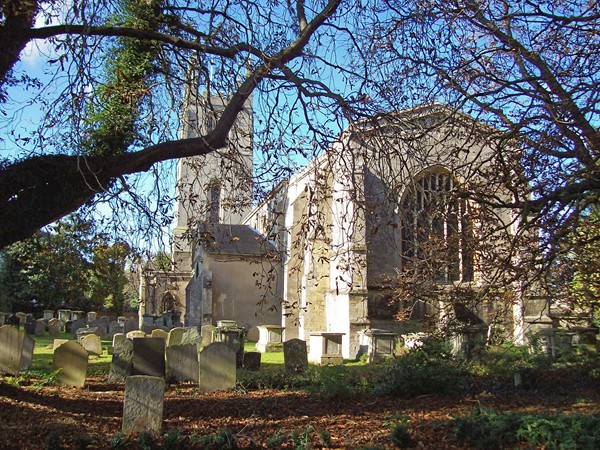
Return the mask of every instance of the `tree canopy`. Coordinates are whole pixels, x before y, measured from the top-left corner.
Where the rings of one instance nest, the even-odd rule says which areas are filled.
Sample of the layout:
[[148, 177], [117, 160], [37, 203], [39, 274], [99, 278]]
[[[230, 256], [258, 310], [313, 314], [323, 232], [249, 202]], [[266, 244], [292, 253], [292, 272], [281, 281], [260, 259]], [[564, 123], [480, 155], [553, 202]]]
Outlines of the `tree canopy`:
[[[505, 0], [383, 0], [374, 2], [331, 0], [285, 2], [215, 1], [202, 6], [174, 0], [26, 1], [9, 0], [0, 6], [0, 96], [4, 127], [13, 138], [3, 145], [14, 152], [0, 166], [0, 247], [21, 239], [83, 205], [106, 200], [140, 208], [140, 223], [159, 226], [169, 222], [169, 197], [161, 181], [159, 162], [217, 151], [226, 145], [228, 134], [245, 103], [252, 97], [256, 106], [254, 130], [257, 191], [293, 171], [308, 158], [326, 150], [347, 122], [363, 117], [379, 117], [391, 111], [436, 102], [446, 103], [459, 114], [467, 113], [488, 127], [472, 126], [472, 132], [482, 134], [495, 151], [491, 175], [508, 189], [510, 197], [483, 189], [462, 193], [489, 207], [513, 210], [518, 237], [539, 236], [543, 241], [532, 261], [547, 266], [554, 252], [565, 252], [563, 244], [591, 206], [597, 203], [600, 184], [598, 161], [600, 149], [598, 97], [600, 53], [596, 35], [600, 26], [600, 9], [596, 1], [575, 0], [510, 2]], [[191, 88], [222, 96], [225, 106], [212, 128], [199, 136], [179, 140], [177, 133], [185, 113], [185, 97]], [[51, 54], [43, 61], [49, 77], [36, 78], [20, 60], [27, 45], [44, 41]], [[19, 127], [20, 114], [32, 106], [45, 112], [33, 133]], [[155, 176], [151, 195], [137, 188], [144, 172]], [[15, 98], [15, 87], [33, 92], [24, 105]]]

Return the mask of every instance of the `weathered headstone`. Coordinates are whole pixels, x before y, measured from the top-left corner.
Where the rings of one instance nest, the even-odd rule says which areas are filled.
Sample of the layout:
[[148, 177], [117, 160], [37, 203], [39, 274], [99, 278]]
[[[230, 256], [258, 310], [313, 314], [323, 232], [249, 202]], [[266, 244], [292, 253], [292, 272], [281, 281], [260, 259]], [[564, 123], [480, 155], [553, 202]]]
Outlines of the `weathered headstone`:
[[199, 378], [198, 353], [198, 348], [197, 344], [186, 344], [182, 345], [173, 345], [166, 348], [167, 361], [169, 378], [173, 379], [175, 381], [197, 381]]
[[124, 339], [117, 343], [113, 348], [113, 354], [109, 372], [108, 383], [114, 383], [123, 382], [125, 379], [133, 374], [133, 341], [130, 339]]
[[85, 322], [84, 317], [84, 312], [79, 310], [77, 311], [71, 311], [71, 319], [72, 321], [81, 320], [84, 322]]
[[117, 322], [112, 320], [109, 324], [108, 332], [109, 338], [113, 338], [115, 334], [124, 334], [124, 327]]
[[296, 339], [291, 339], [283, 343], [284, 359], [284, 366], [287, 371], [298, 373], [303, 373], [307, 370], [308, 364], [308, 359], [306, 342], [304, 340]]
[[261, 352], [245, 352], [243, 360], [243, 367], [247, 370], [253, 371], [257, 371], [260, 369], [261, 357]]
[[259, 339], [260, 335], [259, 330], [256, 326], [254, 326], [249, 329], [246, 339], [249, 342], [257, 343]]
[[100, 339], [105, 339], [107, 334], [108, 334], [108, 328], [103, 322], [99, 320], [96, 320], [89, 323], [90, 328], [92, 328], [96, 330], [96, 334], [97, 334], [102, 338]]
[[155, 329], [159, 329], [159, 327], [155, 325], [142, 324], [142, 331], [146, 334], [151, 334]]
[[208, 346], [209, 344], [213, 342], [214, 334], [215, 327], [212, 325], [205, 325], [201, 327], [201, 345], [204, 347]]
[[201, 341], [200, 333], [198, 331], [196, 327], [192, 327], [188, 329], [186, 329], [186, 331], [183, 335], [181, 340], [181, 344], [189, 344], [187, 343], [195, 344], [199, 344]]
[[122, 333], [117, 333], [113, 336], [112, 341], [112, 346], [114, 347], [120, 342], [125, 339], [126, 339], [126, 335]]
[[126, 334], [131, 331], [140, 329], [139, 328], [138, 322], [139, 321], [134, 318], [130, 317], [125, 321], [124, 326], [124, 333]]
[[166, 343], [169, 333], [162, 329], [156, 329], [152, 331], [151, 336], [152, 337], [162, 338], [165, 342]]
[[46, 323], [45, 319], [37, 319], [35, 322], [35, 328], [34, 333], [36, 337], [41, 337], [45, 335], [46, 327]]
[[67, 339], [54, 339], [53, 344], [53, 350], [55, 350], [61, 345], [70, 341]]
[[71, 327], [74, 338], [77, 338], [77, 331], [81, 328], [87, 328], [87, 326], [84, 320], [82, 319], [77, 319], [72, 321], [72, 323]]
[[161, 338], [151, 338], [139, 338], [133, 339], [133, 367], [134, 375], [146, 375], [160, 377], [165, 377], [165, 341]]
[[283, 332], [286, 328], [279, 325], [261, 325], [256, 328], [258, 328], [260, 337], [255, 346], [258, 351], [263, 353], [268, 352], [282, 352]]
[[35, 334], [35, 330], [36, 324], [34, 317], [31, 313], [26, 315], [26, 320], [24, 326], [25, 332], [28, 334], [33, 335]]
[[88, 351], [75, 341], [67, 341], [54, 350], [53, 361], [53, 370], [62, 369], [57, 376], [57, 380], [63, 385], [79, 387], [84, 387], [85, 383], [88, 361]]
[[20, 324], [22, 326], [24, 326], [28, 315], [22, 312], [16, 312], [14, 315], [19, 318]]
[[126, 336], [128, 339], [139, 338], [145, 338], [147, 334], [140, 330], [134, 330], [127, 333], [126, 332]]
[[122, 433], [136, 433], [149, 432], [155, 435], [159, 435], [161, 431], [162, 425], [165, 382], [163, 378], [157, 377], [136, 375], [126, 378], [122, 427]]
[[125, 316], [118, 316], [117, 319], [117, 323], [121, 326], [123, 327], [124, 326], [127, 319]]
[[62, 333], [64, 325], [64, 323], [58, 319], [53, 318], [48, 321], [48, 330], [49, 336], [51, 339], [55, 339]]
[[[0, 372], [13, 375], [17, 375], [22, 368], [27, 365], [28, 359], [30, 364], [34, 346], [30, 345], [35, 342], [21, 330], [14, 326], [9, 325], [5, 325], [0, 328]], [[24, 352], [31, 353], [24, 355]]]
[[20, 370], [27, 370], [31, 369], [32, 365], [35, 342], [30, 336], [24, 334], [21, 349], [21, 355]]
[[85, 348], [88, 353], [95, 355], [102, 355], [102, 347], [100, 337], [95, 334], [89, 334], [81, 338], [81, 345]]
[[0, 312], [0, 326], [7, 324], [7, 320], [9, 316], [10, 318], [10, 314], [2, 312]]
[[43, 319], [48, 320], [53, 319], [54, 317], [54, 310], [44, 310], [43, 313]]
[[163, 316], [163, 322], [165, 326], [169, 329], [170, 329], [173, 327], [173, 323], [172, 316], [170, 313], [164, 313]]
[[92, 323], [96, 320], [97, 316], [97, 313], [91, 311], [87, 313], [86, 318], [88, 323]]
[[225, 343], [215, 342], [205, 347], [199, 354], [199, 388], [200, 392], [209, 392], [233, 388], [236, 383], [236, 352]]
[[178, 328], [172, 328], [169, 332], [169, 334], [167, 340], [167, 347], [175, 345], [180, 345], [182, 341], [182, 339], [187, 330], [186, 329], [181, 327], [176, 327]]

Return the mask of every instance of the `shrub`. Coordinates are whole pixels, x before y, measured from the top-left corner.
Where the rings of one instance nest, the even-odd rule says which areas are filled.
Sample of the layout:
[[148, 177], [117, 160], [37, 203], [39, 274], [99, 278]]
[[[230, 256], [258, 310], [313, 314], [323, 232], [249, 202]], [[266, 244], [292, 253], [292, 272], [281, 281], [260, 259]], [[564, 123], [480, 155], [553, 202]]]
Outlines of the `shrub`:
[[392, 430], [391, 434], [393, 443], [399, 448], [403, 449], [413, 447], [415, 444], [408, 430], [408, 425], [403, 422], [399, 422], [392, 425]]
[[422, 347], [412, 350], [400, 358], [385, 363], [382, 367], [380, 378], [375, 384], [372, 392], [376, 395], [395, 395], [406, 398], [413, 398], [421, 395], [438, 394], [453, 394], [457, 392], [465, 375], [459, 360], [453, 358], [445, 346], [436, 344], [428, 344]]
[[180, 430], [176, 429], [177, 430], [171, 430], [165, 433], [163, 437], [163, 443], [162, 448], [165, 450], [180, 450], [185, 448], [185, 437]]

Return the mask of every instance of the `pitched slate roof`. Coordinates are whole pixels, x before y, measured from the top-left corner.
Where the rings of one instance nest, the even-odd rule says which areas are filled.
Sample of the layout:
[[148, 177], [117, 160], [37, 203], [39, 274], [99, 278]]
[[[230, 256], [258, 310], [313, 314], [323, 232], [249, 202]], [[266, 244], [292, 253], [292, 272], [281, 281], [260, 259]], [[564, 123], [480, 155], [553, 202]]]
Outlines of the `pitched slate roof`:
[[247, 225], [207, 224], [201, 224], [198, 228], [198, 241], [203, 250], [209, 253], [235, 255], [262, 256], [278, 257], [278, 252], [274, 245], [253, 228]]

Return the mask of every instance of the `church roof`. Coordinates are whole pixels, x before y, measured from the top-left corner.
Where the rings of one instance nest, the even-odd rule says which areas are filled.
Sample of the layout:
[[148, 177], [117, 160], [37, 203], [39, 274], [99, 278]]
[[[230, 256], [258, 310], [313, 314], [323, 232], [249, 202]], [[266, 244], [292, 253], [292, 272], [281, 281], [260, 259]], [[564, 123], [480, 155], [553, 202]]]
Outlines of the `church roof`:
[[234, 255], [265, 256], [278, 257], [278, 252], [274, 245], [262, 235], [253, 228], [247, 225], [211, 224], [201, 224], [198, 228], [198, 236], [199, 244], [206, 253]]

